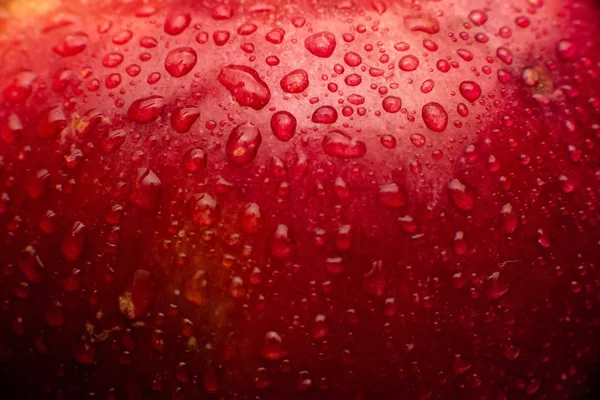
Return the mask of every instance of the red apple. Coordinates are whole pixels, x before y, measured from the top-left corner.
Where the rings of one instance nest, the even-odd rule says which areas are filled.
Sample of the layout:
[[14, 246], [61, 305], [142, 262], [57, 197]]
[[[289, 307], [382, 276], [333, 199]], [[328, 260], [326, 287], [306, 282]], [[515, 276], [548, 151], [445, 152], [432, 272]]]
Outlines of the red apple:
[[595, 399], [600, 346], [600, 235], [598, 205], [600, 194], [600, 12], [593, 0], [323, 0], [178, 1], [174, 0], [11, 0], [0, 13], [0, 285], [3, 301], [0, 316], [0, 388], [11, 399], [412, 399]]

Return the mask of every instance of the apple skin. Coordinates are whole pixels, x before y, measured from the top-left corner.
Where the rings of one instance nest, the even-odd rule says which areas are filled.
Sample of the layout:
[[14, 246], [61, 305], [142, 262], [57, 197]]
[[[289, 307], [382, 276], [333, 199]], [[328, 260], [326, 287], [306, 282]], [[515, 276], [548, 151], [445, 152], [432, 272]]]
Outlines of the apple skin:
[[600, 93], [599, 12], [593, 1], [555, 0], [491, 1], [230, 1], [49, 1], [8, 3], [0, 18], [0, 283], [0, 377], [10, 399], [160, 399], [164, 398], [281, 399], [537, 399], [593, 398], [598, 375], [600, 305], [598, 199], [600, 192]]

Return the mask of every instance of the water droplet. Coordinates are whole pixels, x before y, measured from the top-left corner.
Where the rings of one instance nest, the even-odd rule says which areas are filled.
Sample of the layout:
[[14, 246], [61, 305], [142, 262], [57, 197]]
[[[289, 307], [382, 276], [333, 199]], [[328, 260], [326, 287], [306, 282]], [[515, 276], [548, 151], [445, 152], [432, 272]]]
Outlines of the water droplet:
[[262, 217], [259, 205], [255, 203], [250, 203], [245, 206], [240, 214], [239, 220], [242, 230], [247, 233], [255, 233], [261, 230], [262, 224]]
[[23, 71], [14, 75], [9, 82], [8, 86], [4, 89], [3, 94], [5, 99], [12, 103], [20, 103], [26, 100], [32, 93], [33, 84], [37, 78], [37, 74], [30, 71]]
[[463, 211], [468, 211], [472, 210], [474, 206], [475, 196], [473, 190], [465, 185], [457, 179], [453, 179], [448, 185], [448, 192], [451, 200], [455, 207]]
[[321, 106], [315, 110], [311, 118], [313, 123], [328, 124], [332, 124], [336, 122], [338, 118], [338, 114], [334, 107], [330, 106]]
[[191, 173], [194, 173], [204, 169], [207, 167], [207, 156], [205, 152], [201, 149], [193, 148], [186, 152], [183, 158], [182, 164], [185, 170]]
[[346, 134], [338, 130], [335, 130], [328, 133], [323, 139], [322, 145], [325, 153], [330, 156], [338, 158], [358, 158], [363, 157], [366, 153], [366, 145], [364, 142], [357, 140]]
[[283, 41], [285, 36], [285, 32], [283, 29], [279, 28], [274, 28], [266, 34], [265, 39], [269, 42], [275, 44], [281, 44]]
[[478, 10], [474, 10], [470, 12], [469, 17], [472, 23], [478, 26], [485, 24], [488, 19], [488, 17], [486, 13], [482, 11]]
[[233, 9], [231, 6], [227, 5], [217, 5], [213, 10], [211, 15], [213, 19], [221, 21], [222, 20], [226, 20], [230, 19], [233, 15]]
[[448, 122], [448, 115], [444, 108], [439, 103], [431, 102], [423, 106], [422, 113], [422, 117], [427, 127], [431, 130], [435, 132], [442, 132], [446, 129]]
[[503, 47], [499, 47], [496, 53], [498, 58], [503, 62], [508, 65], [511, 65], [513, 61], [513, 56], [511, 51], [507, 48]]
[[280, 82], [281, 87], [284, 92], [289, 93], [300, 93], [307, 89], [309, 85], [309, 80], [308, 75], [306, 71], [302, 69], [296, 69], [283, 77]]
[[395, 183], [388, 183], [380, 186], [378, 191], [377, 196], [379, 203], [386, 207], [391, 208], [399, 208], [404, 206], [406, 202], [404, 190], [400, 186]]
[[235, 127], [230, 134], [226, 146], [226, 151], [228, 159], [230, 162], [238, 166], [244, 166], [253, 161], [257, 154], [259, 148], [262, 142], [262, 137], [260, 132], [256, 126], [250, 123], [243, 123]]
[[556, 53], [558, 57], [562, 60], [567, 61], [573, 59], [577, 54], [577, 49], [576, 45], [572, 42], [565, 39], [561, 39], [556, 45]]
[[121, 45], [125, 44], [130, 41], [133, 36], [133, 32], [129, 30], [123, 30], [118, 33], [114, 35], [112, 39], [113, 43], [118, 44], [116, 45]]
[[145, 36], [141, 38], [139, 42], [141, 47], [146, 48], [154, 48], [158, 46], [158, 41], [153, 37], [147, 36]]
[[433, 80], [429, 79], [428, 79], [424, 81], [421, 86], [420, 89], [422, 93], [426, 94], [432, 91], [433, 89], [435, 84]]
[[124, 142], [127, 136], [126, 130], [121, 129], [113, 130], [105, 133], [101, 140], [101, 148], [104, 152], [111, 153], [119, 149]]
[[197, 62], [197, 54], [195, 50], [189, 47], [182, 47], [170, 51], [167, 56], [164, 64], [165, 68], [170, 75], [177, 78], [183, 77], [193, 69]]
[[197, 305], [205, 305], [208, 301], [208, 278], [206, 272], [202, 270], [197, 270], [194, 274], [190, 279], [186, 280], [183, 291], [184, 297], [190, 302]]
[[118, 298], [120, 312], [130, 319], [135, 319], [140, 317], [148, 308], [154, 295], [155, 286], [151, 274], [147, 270], [138, 269], [134, 273], [123, 293]]
[[189, 131], [200, 115], [200, 109], [196, 107], [192, 106], [188, 106], [179, 109], [172, 113], [171, 118], [171, 124], [174, 130], [180, 133], [185, 133]]
[[359, 66], [362, 62], [362, 59], [360, 55], [354, 52], [349, 52], [344, 55], [344, 60], [347, 65], [351, 67], [355, 67]]
[[271, 118], [271, 127], [272, 131], [276, 138], [284, 142], [291, 140], [295, 133], [297, 124], [297, 121], [293, 114], [286, 111], [280, 111], [273, 114]]
[[121, 84], [121, 75], [118, 73], [112, 73], [107, 76], [105, 82], [105, 86], [109, 89], [113, 89], [117, 87]]
[[311, 327], [311, 335], [314, 340], [321, 341], [326, 339], [329, 333], [329, 329], [327, 323], [327, 319], [325, 315], [320, 314], [316, 316], [314, 321]]
[[215, 31], [213, 34], [213, 40], [217, 46], [223, 46], [229, 41], [230, 37], [230, 33], [229, 31], [225, 31], [219, 30], [221, 31]]
[[392, 96], [388, 96], [384, 98], [382, 102], [382, 106], [385, 111], [389, 113], [396, 113], [400, 111], [402, 106], [402, 101], [400, 97]]
[[164, 31], [168, 34], [173, 36], [181, 34], [189, 25], [191, 21], [191, 17], [190, 14], [182, 12], [173, 12], [167, 16], [164, 25]]
[[209, 193], [199, 193], [201, 194], [196, 194], [191, 197], [188, 202], [188, 209], [191, 217], [194, 224], [204, 227], [207, 226], [211, 226], [217, 223], [221, 216], [221, 210], [220, 206], [214, 198]]
[[148, 123], [154, 121], [160, 117], [165, 107], [164, 97], [156, 95], [148, 97], [139, 99], [134, 101], [130, 106], [127, 113], [128, 118], [133, 121], [141, 123]]
[[289, 228], [283, 224], [279, 224], [276, 229], [271, 240], [270, 247], [272, 256], [278, 260], [282, 260], [290, 258], [294, 252], [294, 245], [289, 232]]
[[438, 46], [435, 42], [429, 39], [424, 39], [423, 42], [423, 47], [429, 51], [433, 52], [437, 51], [439, 47]]
[[289, 352], [284, 349], [281, 337], [277, 332], [272, 331], [265, 333], [264, 341], [263, 345], [261, 349], [261, 356], [269, 360], [279, 360], [286, 356]]
[[323, 31], [312, 35], [306, 38], [304, 43], [305, 47], [309, 52], [318, 57], [325, 58], [330, 57], [333, 53], [336, 47], [336, 41], [335, 37], [333, 33], [327, 31]]
[[40, 283], [45, 274], [45, 267], [35, 248], [30, 245], [21, 251], [19, 262], [19, 268], [27, 280], [34, 283]]
[[251, 34], [255, 32], [258, 28], [256, 24], [252, 23], [246, 23], [238, 27], [237, 32], [239, 35], [246, 36]]
[[378, 297], [382, 297], [385, 291], [386, 281], [386, 276], [385, 271], [382, 260], [373, 261], [369, 270], [364, 276], [363, 281], [363, 288], [366, 293], [373, 296]]
[[410, 140], [413, 145], [417, 147], [421, 147], [426, 143], [426, 139], [424, 135], [420, 134], [411, 134], [410, 139]]
[[138, 168], [136, 171], [136, 175], [131, 196], [131, 202], [141, 209], [146, 210], [156, 210], [160, 204], [162, 187], [162, 182], [154, 172], [147, 168]]
[[70, 231], [66, 235], [63, 240], [61, 244], [60, 250], [62, 255], [65, 260], [71, 262], [75, 261], [79, 259], [83, 251], [84, 246], [86, 241], [86, 227], [82, 222], [78, 221], [73, 224], [73, 225]]
[[240, 105], [250, 107], [256, 110], [259, 110], [266, 106], [272, 96], [267, 85], [253, 68], [240, 65], [228, 65], [222, 68], [218, 77], [219, 82], [229, 90], [234, 98]]
[[464, 81], [460, 84], [459, 88], [461, 95], [468, 101], [472, 103], [476, 101], [481, 96], [482, 92], [481, 88], [476, 82], [472, 81]]
[[62, 130], [66, 128], [67, 124], [67, 119], [61, 107], [54, 107], [43, 113], [38, 123], [38, 127], [37, 131], [39, 138], [48, 138], [56, 135], [63, 131]]
[[405, 16], [403, 20], [405, 27], [411, 31], [416, 32], [422, 32], [430, 34], [438, 33], [440, 29], [439, 22], [436, 18], [430, 16], [425, 14], [419, 14], [411, 16]]
[[84, 51], [88, 45], [89, 39], [87, 35], [83, 33], [76, 33], [71, 35], [67, 35], [52, 48], [55, 53], [63, 57], [70, 57], [78, 54]]
[[472, 61], [474, 56], [473, 55], [469, 50], [463, 49], [458, 49], [457, 52], [458, 55], [464, 60], [468, 62]]
[[389, 149], [393, 149], [397, 146], [397, 142], [396, 138], [392, 135], [388, 134], [381, 135], [380, 142], [385, 148]]
[[417, 69], [419, 65], [419, 59], [413, 55], [406, 55], [401, 58], [398, 65], [401, 70], [407, 72], [413, 71]]
[[103, 58], [102, 62], [103, 66], [107, 67], [108, 68], [114, 68], [118, 66], [122, 63], [123, 59], [123, 55], [120, 53], [107, 53]]

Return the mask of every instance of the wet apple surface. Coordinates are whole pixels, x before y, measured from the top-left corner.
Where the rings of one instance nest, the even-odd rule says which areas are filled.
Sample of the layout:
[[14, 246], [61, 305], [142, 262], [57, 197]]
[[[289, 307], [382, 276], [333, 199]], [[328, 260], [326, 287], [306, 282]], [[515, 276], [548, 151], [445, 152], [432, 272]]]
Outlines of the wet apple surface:
[[0, 373], [3, 389], [10, 399], [487, 399], [593, 399], [597, 382], [600, 338], [599, 221], [600, 163], [600, 11], [592, 0], [372, 0], [278, 1], [42, 0], [4, 3], [0, 12]]

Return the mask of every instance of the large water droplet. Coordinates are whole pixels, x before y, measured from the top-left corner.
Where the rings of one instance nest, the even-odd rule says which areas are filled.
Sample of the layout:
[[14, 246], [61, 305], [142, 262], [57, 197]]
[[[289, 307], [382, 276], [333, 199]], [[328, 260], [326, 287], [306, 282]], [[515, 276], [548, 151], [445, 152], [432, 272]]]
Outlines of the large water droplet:
[[403, 20], [405, 27], [411, 31], [422, 32], [432, 34], [438, 33], [440, 29], [439, 22], [436, 18], [425, 14], [419, 14], [417, 15], [409, 16], [405, 16]]
[[135, 319], [141, 316], [148, 308], [154, 296], [155, 285], [150, 272], [140, 269], [135, 271], [132, 277], [124, 291], [119, 297], [119, 309], [124, 315], [130, 319]]
[[208, 281], [206, 272], [202, 270], [198, 270], [190, 279], [186, 280], [184, 287], [183, 293], [185, 298], [192, 303], [198, 305], [203, 305], [207, 303], [208, 299]]
[[162, 187], [162, 182], [154, 172], [148, 168], [137, 168], [136, 175], [131, 196], [131, 202], [141, 209], [146, 210], [156, 210], [160, 204]]
[[315, 110], [311, 118], [312, 122], [316, 123], [325, 124], [332, 124], [336, 122], [338, 118], [338, 114], [334, 107], [330, 106], [321, 106]]
[[67, 125], [67, 119], [61, 107], [55, 107], [43, 113], [38, 123], [38, 127], [37, 131], [39, 137], [43, 138], [47, 138], [59, 134]]
[[139, 99], [134, 101], [130, 106], [127, 113], [128, 118], [136, 122], [143, 123], [147, 123], [152, 122], [159, 118], [165, 107], [164, 97], [155, 95], [148, 97]]
[[396, 113], [400, 111], [402, 107], [402, 101], [400, 97], [394, 96], [386, 96], [382, 101], [382, 106], [385, 111], [389, 113]]
[[285, 32], [283, 29], [279, 28], [274, 28], [265, 35], [265, 39], [269, 42], [275, 44], [281, 44], [283, 41], [285, 36]]
[[294, 244], [292, 240], [289, 232], [289, 228], [283, 224], [279, 224], [276, 229], [271, 240], [270, 247], [272, 256], [279, 260], [283, 260], [289, 258], [293, 255], [294, 251]]
[[482, 91], [480, 86], [476, 82], [472, 81], [464, 81], [460, 84], [459, 88], [461, 95], [468, 101], [472, 103], [476, 101], [481, 95]]
[[404, 190], [400, 186], [395, 183], [388, 183], [380, 186], [377, 195], [378, 201], [384, 206], [390, 208], [399, 208], [404, 206], [406, 202]]
[[264, 338], [264, 343], [261, 349], [261, 356], [269, 360], [278, 360], [286, 356], [289, 352], [284, 349], [280, 335], [277, 332], [271, 331], [267, 332]]
[[181, 108], [173, 112], [171, 116], [171, 124], [175, 131], [181, 133], [185, 133], [189, 131], [200, 115], [200, 109], [194, 106], [190, 106]]
[[465, 185], [457, 179], [453, 179], [448, 185], [448, 192], [451, 200], [455, 207], [463, 211], [468, 211], [472, 210], [474, 206], [475, 196], [473, 190]]
[[83, 33], [76, 33], [71, 35], [67, 35], [52, 48], [55, 53], [63, 57], [70, 57], [78, 54], [84, 51], [88, 45], [89, 39], [87, 35]]
[[306, 71], [302, 69], [296, 69], [283, 77], [280, 82], [281, 87], [284, 92], [289, 93], [300, 93], [307, 89], [309, 85], [309, 80], [308, 75]]
[[190, 72], [193, 69], [197, 62], [197, 54], [195, 50], [189, 47], [182, 47], [170, 51], [166, 57], [164, 65], [167, 72], [174, 77], [179, 78], [184, 76]]
[[323, 139], [322, 145], [325, 153], [330, 156], [338, 158], [358, 158], [363, 157], [366, 153], [366, 145], [364, 142], [357, 140], [346, 134], [338, 130], [335, 130], [328, 133]]
[[253, 161], [257, 154], [259, 148], [262, 142], [262, 135], [256, 126], [250, 123], [244, 123], [235, 127], [230, 134], [226, 146], [226, 153], [229, 161], [238, 166], [243, 166]]
[[417, 69], [419, 65], [419, 59], [413, 55], [406, 55], [401, 58], [398, 65], [401, 70], [407, 72], [413, 71]]
[[423, 106], [422, 113], [422, 117], [427, 127], [431, 130], [435, 132], [442, 132], [446, 129], [448, 122], [448, 115], [443, 106], [435, 102], [431, 102]]
[[344, 55], [344, 60], [348, 66], [355, 67], [359, 66], [362, 62], [362, 59], [360, 55], [354, 52], [349, 52]]
[[86, 241], [86, 227], [82, 222], [78, 221], [73, 224], [73, 225], [70, 231], [66, 235], [61, 244], [60, 250], [62, 255], [65, 260], [71, 262], [75, 261], [79, 259], [83, 251], [84, 246]]
[[312, 35], [306, 38], [304, 44], [306, 49], [314, 55], [318, 57], [325, 58], [330, 57], [333, 53], [336, 47], [336, 39], [334, 34], [328, 31], [324, 31]]
[[121, 129], [113, 130], [105, 133], [101, 140], [101, 148], [104, 152], [111, 153], [119, 149], [124, 142], [127, 136], [126, 130]]
[[173, 12], [167, 16], [164, 26], [164, 30], [167, 34], [175, 36], [181, 34], [189, 25], [191, 21], [191, 17], [190, 14], [183, 12]]
[[207, 156], [205, 152], [200, 149], [194, 148], [186, 152], [183, 158], [182, 164], [185, 170], [191, 173], [194, 173], [204, 169], [207, 167]]
[[272, 131], [275, 137], [280, 140], [286, 142], [290, 140], [294, 136], [297, 124], [297, 121], [293, 114], [286, 111], [280, 111], [273, 114], [270, 122]]
[[191, 197], [188, 202], [188, 209], [191, 217], [194, 224], [205, 227], [206, 226], [211, 226], [218, 222], [221, 216], [221, 210], [220, 206], [214, 198], [209, 193], [199, 193], [201, 194], [196, 194]]
[[253, 68], [241, 65], [228, 65], [222, 68], [218, 77], [219, 82], [229, 90], [234, 98], [240, 105], [250, 107], [256, 110], [262, 109], [269, 102], [271, 95], [268, 85], [264, 82]]
[[260, 208], [258, 204], [254, 203], [250, 203], [245, 206], [240, 214], [239, 220], [241, 228], [244, 232], [251, 233], [256, 233], [261, 229], [262, 225], [262, 218]]

